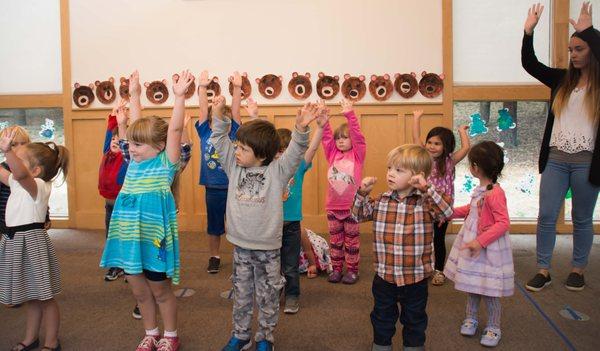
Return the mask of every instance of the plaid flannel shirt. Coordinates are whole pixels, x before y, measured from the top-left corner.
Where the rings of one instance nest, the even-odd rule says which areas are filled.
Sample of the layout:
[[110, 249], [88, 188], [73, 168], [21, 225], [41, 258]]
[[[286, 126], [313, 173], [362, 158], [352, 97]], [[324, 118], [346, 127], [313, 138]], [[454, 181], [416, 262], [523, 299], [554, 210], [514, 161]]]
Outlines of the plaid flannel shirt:
[[400, 286], [414, 284], [429, 277], [432, 271], [432, 259], [433, 221], [447, 219], [452, 215], [451, 201], [449, 196], [441, 195], [431, 185], [425, 193], [415, 190], [404, 198], [399, 198], [396, 191], [387, 191], [375, 199], [356, 194], [354, 200], [352, 211], [353, 216], [360, 222], [373, 220], [374, 244], [374, 268], [379, 277], [390, 283]]
[[[192, 148], [190, 144], [182, 143], [181, 146], [181, 151], [179, 163], [179, 171], [183, 171], [191, 158], [191, 152]], [[129, 163], [131, 158], [129, 151], [129, 144], [128, 140], [120, 139], [119, 142], [119, 146], [121, 150], [123, 157], [124, 161]]]

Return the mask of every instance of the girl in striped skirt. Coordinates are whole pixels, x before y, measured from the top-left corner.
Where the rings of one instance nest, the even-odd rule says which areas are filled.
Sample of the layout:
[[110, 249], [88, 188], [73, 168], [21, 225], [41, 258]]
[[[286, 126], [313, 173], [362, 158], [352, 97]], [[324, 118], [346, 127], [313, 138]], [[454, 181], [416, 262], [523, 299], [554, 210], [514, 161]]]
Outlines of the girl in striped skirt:
[[54, 296], [61, 292], [60, 279], [60, 271], [54, 248], [44, 227], [53, 180], [61, 169], [66, 177], [68, 162], [68, 151], [65, 147], [52, 143], [32, 143], [13, 149], [13, 142], [16, 135], [14, 130], [4, 134], [0, 141], [0, 150], [4, 153], [11, 172], [0, 168], [0, 181], [12, 189], [6, 207], [6, 225], [2, 230], [0, 241], [0, 304], [13, 304], [27, 303], [27, 320], [25, 338], [11, 350], [33, 350], [39, 346], [39, 331], [42, 320], [44, 320], [45, 337], [44, 350], [61, 350], [58, 339], [59, 319], [59, 308]]

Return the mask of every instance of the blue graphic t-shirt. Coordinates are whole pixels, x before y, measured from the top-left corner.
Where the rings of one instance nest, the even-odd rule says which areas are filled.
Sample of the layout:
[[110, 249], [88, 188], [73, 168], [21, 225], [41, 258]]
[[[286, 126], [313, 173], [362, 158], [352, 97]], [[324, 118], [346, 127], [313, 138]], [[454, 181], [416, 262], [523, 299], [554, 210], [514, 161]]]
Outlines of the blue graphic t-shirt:
[[300, 221], [303, 219], [302, 210], [302, 190], [305, 173], [312, 167], [312, 163], [307, 164], [303, 158], [295, 174], [288, 183], [283, 195], [283, 205], [284, 221]]
[[[227, 176], [219, 163], [219, 156], [211, 142], [210, 139], [212, 132], [208, 119], [201, 124], [196, 122], [195, 127], [201, 141], [200, 146], [200, 166], [200, 177], [199, 184], [212, 188], [227, 189], [228, 185], [228, 180]], [[240, 126], [236, 121], [232, 120], [231, 127], [229, 134], [229, 138], [233, 141], [235, 140], [237, 131]]]

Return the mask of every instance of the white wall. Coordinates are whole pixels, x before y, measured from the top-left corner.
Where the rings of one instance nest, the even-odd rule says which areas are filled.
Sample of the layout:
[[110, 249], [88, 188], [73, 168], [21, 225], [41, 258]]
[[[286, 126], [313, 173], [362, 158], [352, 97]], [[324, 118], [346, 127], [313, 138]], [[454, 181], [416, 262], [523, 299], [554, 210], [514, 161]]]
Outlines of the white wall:
[[521, 46], [523, 34], [523, 27], [527, 14], [528, 8], [535, 2], [541, 2], [545, 7], [542, 17], [535, 30], [534, 41], [534, 46], [537, 57], [542, 62], [548, 65], [550, 56], [550, 22], [551, 0], [540, 0], [532, 2], [520, 0], [453, 0], [453, 48], [454, 54], [453, 63], [454, 85], [540, 83], [525, 72], [521, 65]]
[[0, 5], [0, 94], [25, 94], [48, 93], [62, 93], [60, 18], [60, 5], [59, 0], [21, 0], [17, 1], [1, 0]]
[[[315, 88], [317, 72], [321, 71], [332, 75], [348, 73], [355, 75], [388, 74], [427, 71], [442, 74], [442, 1], [338, 0], [211, 0], [198, 1], [182, 0], [152, 0], [136, 1], [114, 0], [70, 0], [72, 88], [75, 81], [84, 85], [113, 76], [116, 80], [139, 68], [142, 81], [169, 79], [173, 73], [189, 67], [197, 76], [202, 69], [208, 69], [210, 74], [219, 76], [223, 88], [227, 88], [226, 78], [235, 70], [247, 71], [253, 84], [253, 97], [260, 103], [282, 104], [298, 102], [290, 97], [287, 91], [287, 84], [293, 71], [313, 74], [313, 100], [317, 98]], [[269, 73], [282, 75], [284, 79], [284, 92], [275, 100], [265, 100], [258, 93], [253, 79]], [[441, 97], [431, 100], [418, 94], [408, 102], [424, 101], [441, 101]], [[390, 102], [406, 102], [396, 92]], [[368, 91], [362, 102], [374, 102]], [[143, 94], [143, 105], [151, 106]], [[97, 99], [91, 107], [102, 107]], [[172, 95], [164, 105], [172, 105]]]

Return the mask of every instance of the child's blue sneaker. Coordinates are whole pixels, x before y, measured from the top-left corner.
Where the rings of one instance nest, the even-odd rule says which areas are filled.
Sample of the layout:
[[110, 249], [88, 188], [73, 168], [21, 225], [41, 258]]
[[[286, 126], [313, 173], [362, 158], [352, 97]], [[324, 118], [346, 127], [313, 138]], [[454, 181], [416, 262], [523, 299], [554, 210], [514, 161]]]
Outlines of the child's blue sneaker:
[[493, 347], [497, 346], [500, 340], [501, 336], [501, 332], [499, 328], [486, 327], [484, 330], [483, 334], [480, 341], [481, 345], [488, 347]]
[[274, 351], [274, 344], [265, 339], [258, 341], [256, 347], [256, 351]]
[[225, 347], [223, 347], [222, 351], [240, 351], [249, 349], [252, 345], [251, 340], [245, 340], [239, 339], [233, 336], [232, 336], [228, 343]]
[[470, 318], [468, 318], [463, 321], [460, 330], [461, 335], [468, 336], [473, 336], [476, 334], [478, 325], [478, 321], [474, 319]]

